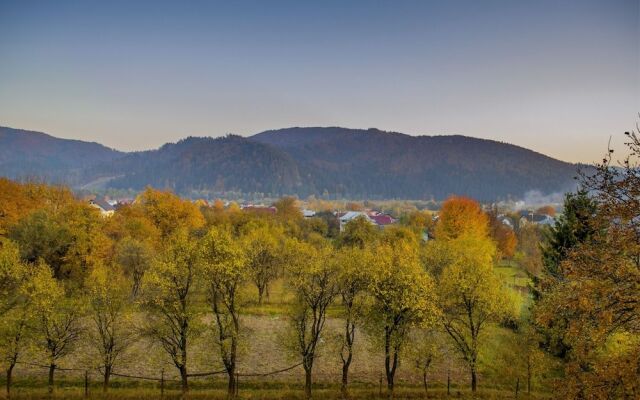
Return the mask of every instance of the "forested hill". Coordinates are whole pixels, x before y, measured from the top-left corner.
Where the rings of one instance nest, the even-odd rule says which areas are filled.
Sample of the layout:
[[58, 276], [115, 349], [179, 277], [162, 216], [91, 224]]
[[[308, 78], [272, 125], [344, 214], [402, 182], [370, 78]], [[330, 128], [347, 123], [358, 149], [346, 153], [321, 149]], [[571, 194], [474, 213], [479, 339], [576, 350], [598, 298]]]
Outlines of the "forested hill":
[[23, 179], [38, 178], [49, 181], [73, 184], [79, 183], [82, 170], [98, 163], [109, 161], [122, 156], [122, 153], [97, 143], [57, 138], [44, 133], [10, 128], [0, 126], [0, 175], [14, 179]]
[[430, 198], [442, 199], [450, 194], [464, 194], [483, 200], [489, 200], [511, 196], [518, 197], [531, 190], [538, 190], [544, 193], [561, 192], [572, 188], [578, 166], [557, 160], [524, 148], [505, 143], [462, 136], [411, 136], [394, 132], [386, 132], [375, 129], [361, 130], [332, 127], [328, 128], [291, 128], [268, 131], [255, 135], [251, 139], [280, 148], [288, 153], [297, 161], [304, 176], [313, 175], [313, 192], [322, 193], [325, 189], [330, 193], [336, 193], [355, 198]]
[[578, 166], [560, 161], [520, 147], [504, 143], [461, 136], [412, 136], [373, 129], [361, 130], [338, 128], [292, 128], [268, 131], [247, 138], [231, 135], [221, 138], [187, 138], [150, 151], [121, 153], [95, 143], [59, 139], [40, 133], [0, 128], [0, 175], [13, 178], [39, 176], [51, 181], [62, 181], [78, 187], [108, 187], [137, 190], [149, 185], [160, 188], [168, 188], [185, 195], [209, 193], [213, 196], [231, 192], [254, 193], [276, 196], [290, 194], [305, 197], [309, 195], [366, 199], [442, 199], [451, 194], [463, 194], [482, 200], [521, 196], [532, 189], [546, 193], [571, 190]]
[[93, 178], [100, 175], [116, 177], [107, 183], [110, 187], [125, 189], [131, 188], [140, 189], [148, 185], [159, 188], [169, 188], [179, 193], [188, 194], [195, 191], [219, 193], [229, 192], [252, 193], [270, 193], [278, 195], [296, 193], [302, 181], [295, 161], [286, 153], [274, 147], [233, 135], [221, 138], [200, 138], [190, 137], [173, 144], [166, 144], [156, 150], [128, 154], [110, 163], [97, 165], [90, 173]]

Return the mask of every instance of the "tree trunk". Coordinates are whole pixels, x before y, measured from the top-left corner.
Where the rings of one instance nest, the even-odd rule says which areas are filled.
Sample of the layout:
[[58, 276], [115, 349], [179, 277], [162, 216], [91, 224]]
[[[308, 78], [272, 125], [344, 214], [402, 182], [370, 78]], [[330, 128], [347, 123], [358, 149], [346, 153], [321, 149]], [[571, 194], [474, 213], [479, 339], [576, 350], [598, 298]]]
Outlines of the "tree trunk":
[[312, 379], [312, 367], [305, 364], [304, 366], [305, 372], [305, 398], [307, 399], [311, 399]]
[[391, 354], [391, 335], [388, 329], [385, 329], [385, 369], [387, 382], [387, 386], [389, 399], [393, 399], [394, 381], [394, 377], [398, 359], [398, 352], [394, 350], [393, 353], [393, 361]]
[[428, 386], [427, 377], [427, 373], [426, 368], [423, 372], [423, 383], [425, 392], [425, 396], [428, 392]]
[[56, 366], [55, 364], [51, 363], [49, 367], [48, 380], [48, 391], [51, 395], [52, 394], [54, 390], [54, 374]]
[[352, 356], [350, 354], [347, 359], [343, 362], [342, 373], [342, 379], [341, 392], [344, 399], [348, 398], [348, 373], [351, 361]]
[[232, 363], [227, 370], [228, 378], [228, 397], [233, 399], [236, 395], [236, 368], [235, 363]]
[[8, 368], [6, 372], [6, 390], [7, 398], [10, 398], [11, 389], [12, 381], [12, 372], [15, 366], [15, 363], [11, 363]]
[[517, 400], [519, 392], [519, 388], [520, 380], [518, 376], [516, 383], [515, 392], [515, 397]]
[[103, 376], [103, 392], [107, 393], [106, 392], [108, 391], [110, 378], [112, 367], [111, 365], [106, 365], [105, 368]]
[[187, 369], [186, 365], [182, 365], [179, 369], [180, 370], [181, 382], [181, 387], [182, 393], [186, 393], [189, 389], [188, 384]]
[[260, 307], [263, 303], [263, 297], [265, 288], [262, 286], [258, 286], [258, 305], [260, 305]]
[[477, 389], [477, 377], [475, 365], [471, 367], [471, 391], [475, 393]]

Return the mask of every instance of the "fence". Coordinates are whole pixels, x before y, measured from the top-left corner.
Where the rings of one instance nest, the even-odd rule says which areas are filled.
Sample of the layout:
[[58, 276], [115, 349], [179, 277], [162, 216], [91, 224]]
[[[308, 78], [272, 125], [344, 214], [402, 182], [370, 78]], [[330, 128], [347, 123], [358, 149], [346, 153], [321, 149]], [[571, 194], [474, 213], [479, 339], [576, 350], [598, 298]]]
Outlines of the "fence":
[[[177, 379], [165, 379], [164, 367], [160, 372], [160, 377], [124, 374], [111, 371], [110, 376], [130, 379], [154, 381], [159, 382], [161, 396], [164, 396], [165, 387], [165, 383], [170, 381], [179, 382]], [[239, 383], [240, 377], [264, 377], [283, 373], [294, 369], [302, 365], [302, 362], [284, 368], [262, 373], [245, 373], [235, 372], [235, 384], [234, 391], [237, 396], [239, 390]], [[84, 372], [84, 393], [87, 398], [89, 394], [89, 371], [96, 371], [103, 375], [104, 371], [99, 368], [92, 369], [72, 368], [65, 368], [54, 365], [54, 371], [71, 371]], [[228, 373], [226, 369], [216, 371], [200, 372], [186, 374], [187, 378], [200, 378], [224, 374]], [[46, 365], [34, 363], [17, 361], [17, 364], [30, 365], [28, 366], [50, 369], [52, 365]], [[10, 391], [9, 385], [6, 392]]]

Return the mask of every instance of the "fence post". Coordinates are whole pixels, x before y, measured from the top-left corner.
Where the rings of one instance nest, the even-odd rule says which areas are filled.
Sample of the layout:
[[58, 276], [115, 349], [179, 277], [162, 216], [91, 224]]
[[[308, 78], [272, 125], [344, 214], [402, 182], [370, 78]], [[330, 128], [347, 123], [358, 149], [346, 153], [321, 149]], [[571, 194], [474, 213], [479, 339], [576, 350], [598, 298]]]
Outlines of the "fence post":
[[161, 378], [160, 383], [161, 397], [165, 396], [164, 395], [164, 367], [161, 371]]
[[451, 395], [450, 394], [450, 370], [448, 370], [447, 377], [447, 396]]
[[89, 392], [88, 372], [89, 371], [85, 370], [84, 389], [84, 394], [85, 398], [88, 398]]

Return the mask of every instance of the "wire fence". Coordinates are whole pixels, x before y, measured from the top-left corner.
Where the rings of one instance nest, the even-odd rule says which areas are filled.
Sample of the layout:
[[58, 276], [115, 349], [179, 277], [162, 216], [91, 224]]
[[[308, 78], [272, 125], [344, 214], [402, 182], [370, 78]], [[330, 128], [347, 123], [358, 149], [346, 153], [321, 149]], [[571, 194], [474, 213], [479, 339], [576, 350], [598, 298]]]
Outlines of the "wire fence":
[[[50, 369], [53, 367], [53, 371], [69, 371], [84, 372], [84, 381], [85, 395], [88, 395], [89, 385], [89, 371], [97, 371], [100, 375], [104, 375], [104, 370], [100, 368], [66, 368], [55, 365], [48, 365], [29, 362], [18, 361], [17, 363], [34, 367]], [[160, 383], [161, 394], [163, 394], [166, 382], [180, 382], [180, 379], [166, 379], [164, 369], [162, 369], [159, 377], [126, 374], [111, 371], [109, 375], [113, 377], [117, 377], [138, 380], [154, 381]], [[264, 372], [242, 373], [235, 371], [235, 389], [236, 395], [239, 389], [238, 385], [240, 377], [266, 377], [290, 371], [298, 367], [302, 366], [302, 362], [281, 369]], [[228, 374], [227, 369], [223, 369], [214, 371], [189, 373], [185, 376], [188, 378], [201, 378], [224, 374]]]

